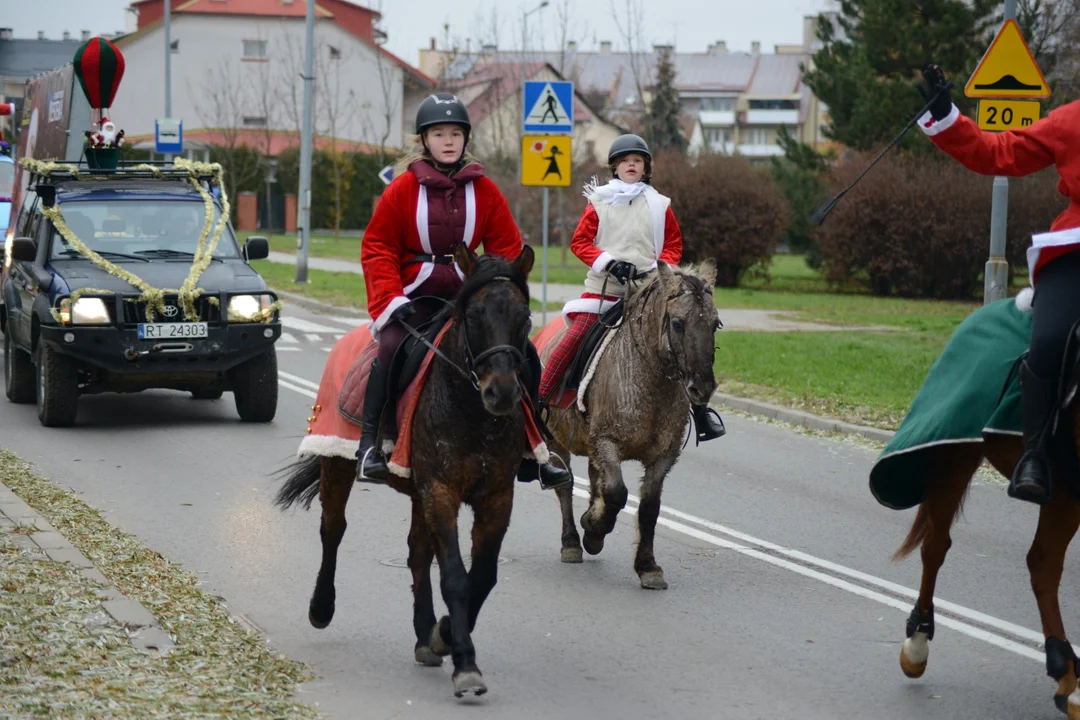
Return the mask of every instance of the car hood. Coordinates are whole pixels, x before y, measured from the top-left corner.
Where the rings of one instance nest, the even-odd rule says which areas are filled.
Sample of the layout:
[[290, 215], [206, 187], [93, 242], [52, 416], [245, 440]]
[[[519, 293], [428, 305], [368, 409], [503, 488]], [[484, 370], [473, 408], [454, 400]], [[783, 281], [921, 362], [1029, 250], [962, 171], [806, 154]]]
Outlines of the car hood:
[[[138, 288], [83, 259], [52, 260], [49, 264], [56, 278], [51, 289], [54, 295], [86, 288], [109, 290], [122, 293], [138, 293]], [[212, 261], [199, 278], [197, 286], [209, 294], [224, 291], [258, 291], [266, 289], [266, 284], [255, 270], [239, 259]], [[168, 261], [154, 260], [149, 262], [113, 262], [155, 288], [176, 290], [184, 283], [191, 271], [191, 264], [186, 261]]]

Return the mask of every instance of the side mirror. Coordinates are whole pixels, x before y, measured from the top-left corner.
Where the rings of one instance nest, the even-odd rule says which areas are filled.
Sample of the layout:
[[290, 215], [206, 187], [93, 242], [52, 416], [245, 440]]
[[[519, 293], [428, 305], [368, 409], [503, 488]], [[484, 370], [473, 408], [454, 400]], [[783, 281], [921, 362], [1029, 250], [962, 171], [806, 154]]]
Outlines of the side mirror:
[[246, 261], [265, 259], [269, 256], [269, 243], [267, 237], [257, 236], [250, 236], [245, 243], [243, 249], [244, 253], [244, 257]]
[[23, 262], [32, 262], [36, 260], [37, 256], [37, 245], [35, 240], [27, 237], [18, 237], [13, 239], [11, 249], [11, 256], [13, 260]]

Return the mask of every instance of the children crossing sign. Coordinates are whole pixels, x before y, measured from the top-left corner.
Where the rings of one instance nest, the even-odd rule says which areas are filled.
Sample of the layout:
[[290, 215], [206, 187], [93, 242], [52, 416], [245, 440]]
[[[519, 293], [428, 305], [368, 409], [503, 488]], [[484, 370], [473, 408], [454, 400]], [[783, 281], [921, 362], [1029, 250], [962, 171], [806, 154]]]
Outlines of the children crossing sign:
[[1005, 98], [1014, 99], [1045, 98], [1050, 96], [1050, 89], [1028, 46], [1016, 21], [1010, 18], [1003, 25], [963, 90], [968, 98]]
[[523, 186], [569, 187], [571, 179], [571, 137], [566, 135], [532, 136], [523, 136], [521, 164], [521, 182]]
[[571, 133], [573, 129], [573, 83], [568, 81], [526, 81], [524, 88], [524, 103], [523, 132], [528, 133]]

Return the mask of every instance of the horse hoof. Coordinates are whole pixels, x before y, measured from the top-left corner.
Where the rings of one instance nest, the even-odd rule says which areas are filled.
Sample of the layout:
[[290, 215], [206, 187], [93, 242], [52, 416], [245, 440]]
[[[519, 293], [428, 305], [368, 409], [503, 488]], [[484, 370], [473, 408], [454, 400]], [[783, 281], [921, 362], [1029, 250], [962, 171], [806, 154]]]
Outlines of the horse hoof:
[[901, 648], [900, 661], [901, 669], [907, 677], [915, 679], [921, 677], [925, 672], [927, 664], [929, 648], [925, 633], [916, 632], [912, 637], [905, 640]]
[[424, 646], [415, 648], [415, 659], [418, 664], [430, 667], [440, 667], [443, 663], [443, 659], [428, 647]]
[[453, 679], [455, 697], [460, 698], [469, 693], [477, 696], [481, 696], [487, 692], [487, 688], [482, 678], [481, 674], [477, 671], [468, 671], [455, 675]]
[[312, 626], [318, 629], [324, 629], [330, 624], [334, 614], [334, 607], [332, 604], [327, 611], [319, 611], [313, 604], [309, 609], [309, 621]]
[[604, 535], [596, 535], [586, 532], [583, 539], [583, 546], [585, 551], [592, 555], [596, 555], [600, 553], [604, 546]]
[[561, 561], [564, 563], [583, 563], [583, 554], [582, 549], [579, 545], [574, 547], [563, 547], [561, 550]]
[[642, 589], [648, 589], [663, 590], [668, 589], [668, 585], [661, 570], [655, 570], [642, 573], [639, 576]]
[[451, 648], [443, 641], [440, 630], [440, 623], [436, 623], [432, 629], [429, 641], [429, 648], [431, 652], [440, 657], [444, 657], [451, 654]]
[[1055, 703], [1060, 710], [1067, 715], [1068, 720], [1080, 720], [1080, 689], [1067, 696], [1055, 695]]

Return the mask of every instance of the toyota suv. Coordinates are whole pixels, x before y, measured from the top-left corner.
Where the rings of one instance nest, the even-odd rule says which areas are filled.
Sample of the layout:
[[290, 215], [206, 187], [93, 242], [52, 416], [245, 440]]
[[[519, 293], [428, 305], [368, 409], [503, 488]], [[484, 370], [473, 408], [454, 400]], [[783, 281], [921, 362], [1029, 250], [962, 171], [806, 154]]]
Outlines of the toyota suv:
[[[206, 268], [197, 281], [200, 292], [187, 313], [178, 292], [191, 272], [207, 212], [203, 191], [211, 195], [215, 227], [223, 212], [212, 174], [197, 178], [203, 192], [194, 186], [186, 169], [131, 170], [52, 170], [48, 175], [30, 174], [30, 182], [23, 188], [17, 219], [7, 235], [1, 283], [0, 325], [4, 336], [5, 391], [10, 402], [36, 403], [40, 423], [49, 427], [74, 425], [80, 395], [107, 392], [125, 393], [160, 388], [189, 392], [197, 399], [215, 399], [231, 391], [240, 420], [267, 423], [275, 417], [278, 398], [276, 342], [281, 332], [276, 296], [248, 262], [269, 256], [268, 240], [252, 236], [240, 247], [228, 222]], [[81, 249], [62, 235], [45, 214], [48, 207], [59, 207], [61, 223], [86, 247]], [[147, 302], [143, 292], [148, 287], [165, 291], [163, 302]], [[101, 260], [89, 256], [84, 250], [92, 250]]]

